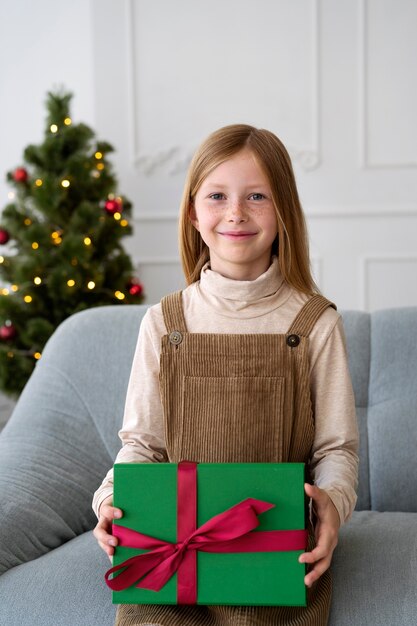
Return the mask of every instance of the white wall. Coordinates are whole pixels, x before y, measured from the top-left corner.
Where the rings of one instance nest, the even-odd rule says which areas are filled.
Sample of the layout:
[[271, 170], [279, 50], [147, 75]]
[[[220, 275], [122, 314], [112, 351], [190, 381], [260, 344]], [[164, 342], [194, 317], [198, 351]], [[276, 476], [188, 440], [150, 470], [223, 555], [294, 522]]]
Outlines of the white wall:
[[112, 142], [117, 150], [114, 160], [122, 191], [134, 201], [135, 236], [128, 242], [151, 303], [182, 284], [176, 241], [176, 217], [186, 166], [193, 150], [207, 133], [224, 124], [242, 121], [269, 128], [282, 138], [292, 155], [300, 193], [308, 219], [315, 276], [324, 292], [342, 308], [373, 309], [417, 304], [417, 89], [415, 72], [417, 7], [415, 0], [160, 0], [80, 0], [67, 4], [45, 0], [32, 3], [16, 0], [0, 14], [9, 25], [6, 40], [0, 43], [13, 63], [2, 58], [0, 112], [1, 136], [0, 173], [18, 163], [22, 148], [31, 141], [39, 141], [43, 122], [42, 98], [55, 82], [62, 82], [75, 91], [74, 116], [92, 124], [101, 137]]
[[[26, 0], [2, 0], [0, 7], [1, 36], [0, 41], [0, 211], [9, 200], [7, 195], [10, 190], [5, 178], [7, 172], [22, 164], [22, 152], [29, 143], [40, 143], [43, 139], [45, 109], [44, 104], [46, 92], [61, 85], [74, 92], [72, 109], [74, 117], [93, 125], [95, 120], [94, 109], [92, 24], [90, 2], [83, 0], [73, 0], [67, 3], [60, 0], [37, 0], [33, 3]], [[6, 422], [13, 408], [15, 402], [0, 393], [0, 431]]]
[[33, 3], [26, 0], [3, 0], [0, 4], [0, 22], [2, 26], [2, 34], [0, 40], [0, 208], [6, 203], [9, 188], [5, 180], [6, 173], [22, 163], [22, 152], [29, 143], [43, 142], [45, 112], [45, 100], [47, 92], [62, 85], [74, 93], [72, 108], [73, 117], [93, 125], [95, 120], [94, 110], [92, 21], [90, 2], [85, 0], [73, 0], [66, 2], [59, 0], [37, 0]]

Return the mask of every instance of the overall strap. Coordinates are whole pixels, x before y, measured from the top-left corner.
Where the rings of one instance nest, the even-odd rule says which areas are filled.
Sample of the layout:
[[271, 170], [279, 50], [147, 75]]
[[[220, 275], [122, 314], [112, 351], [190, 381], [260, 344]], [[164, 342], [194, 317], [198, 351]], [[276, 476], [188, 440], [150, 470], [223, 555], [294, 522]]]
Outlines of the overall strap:
[[337, 310], [337, 306], [319, 294], [315, 294], [309, 299], [301, 309], [293, 321], [287, 333], [308, 337], [310, 334], [315, 324], [324, 311], [330, 306]]
[[174, 331], [178, 331], [182, 333], [186, 333], [187, 329], [182, 306], [182, 291], [177, 291], [162, 298], [161, 303], [164, 320], [168, 335]]

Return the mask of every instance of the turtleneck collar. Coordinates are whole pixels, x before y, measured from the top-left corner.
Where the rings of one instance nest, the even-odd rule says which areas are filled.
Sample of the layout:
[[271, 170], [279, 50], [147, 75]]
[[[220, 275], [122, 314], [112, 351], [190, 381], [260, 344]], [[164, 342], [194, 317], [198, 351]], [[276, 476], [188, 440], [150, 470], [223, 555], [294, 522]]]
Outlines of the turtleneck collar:
[[281, 305], [289, 296], [291, 291], [284, 281], [279, 268], [278, 259], [275, 255], [268, 270], [253, 281], [240, 281], [227, 278], [210, 269], [209, 262], [202, 269], [198, 288], [200, 295], [205, 301], [207, 305], [213, 307], [221, 314], [229, 316], [239, 312], [240, 316], [244, 313], [244, 317], [253, 317], [264, 314]]

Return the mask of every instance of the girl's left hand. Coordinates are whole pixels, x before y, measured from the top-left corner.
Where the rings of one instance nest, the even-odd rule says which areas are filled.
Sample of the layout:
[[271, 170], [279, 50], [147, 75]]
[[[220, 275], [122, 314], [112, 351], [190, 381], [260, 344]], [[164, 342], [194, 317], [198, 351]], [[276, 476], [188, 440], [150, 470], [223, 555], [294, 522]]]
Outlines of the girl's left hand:
[[310, 552], [306, 552], [299, 557], [299, 562], [309, 564], [311, 567], [304, 579], [307, 587], [311, 587], [314, 582], [329, 568], [334, 550], [338, 542], [338, 533], [340, 526], [340, 519], [337, 510], [328, 494], [323, 490], [316, 486], [305, 483], [305, 489], [306, 495], [313, 500], [313, 509], [317, 517], [315, 531], [316, 547]]

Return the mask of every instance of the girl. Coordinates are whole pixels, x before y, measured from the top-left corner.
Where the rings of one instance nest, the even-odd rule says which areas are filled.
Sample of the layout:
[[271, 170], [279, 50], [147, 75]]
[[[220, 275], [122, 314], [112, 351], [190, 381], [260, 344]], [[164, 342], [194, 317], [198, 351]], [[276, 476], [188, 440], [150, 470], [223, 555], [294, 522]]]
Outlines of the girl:
[[[340, 525], [349, 518], [356, 500], [358, 434], [352, 388], [348, 369], [342, 321], [334, 306], [319, 294], [310, 272], [306, 227], [289, 156], [281, 141], [270, 132], [245, 125], [231, 125], [214, 132], [200, 147], [191, 163], [181, 204], [180, 225], [180, 252], [188, 287], [181, 293], [173, 294], [147, 311], [140, 329], [126, 400], [124, 422], [120, 434], [123, 445], [116, 462], [178, 462], [183, 459], [205, 462], [306, 462], [312, 482], [305, 485], [305, 493], [311, 499], [315, 522], [308, 551], [299, 558], [310, 567], [304, 581], [309, 588], [307, 607], [273, 607], [120, 605], [116, 625], [204, 626], [285, 625], [321, 626], [327, 624], [331, 590], [329, 568]], [[93, 506], [99, 520], [94, 533], [100, 545], [111, 558], [117, 541], [111, 534], [111, 522], [123, 513], [112, 506], [112, 471], [95, 494]]]

